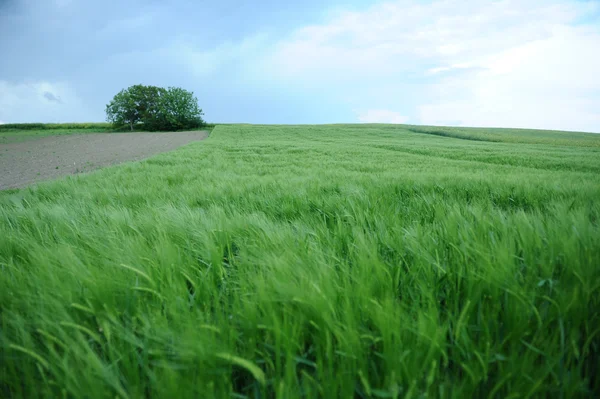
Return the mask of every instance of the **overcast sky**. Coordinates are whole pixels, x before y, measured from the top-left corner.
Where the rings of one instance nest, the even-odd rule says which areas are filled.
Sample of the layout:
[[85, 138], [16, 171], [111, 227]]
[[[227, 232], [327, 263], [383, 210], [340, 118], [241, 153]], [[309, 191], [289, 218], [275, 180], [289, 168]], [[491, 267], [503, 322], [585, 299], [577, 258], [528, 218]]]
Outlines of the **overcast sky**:
[[600, 132], [600, 0], [432, 0], [400, 0], [385, 2], [364, 0], [230, 1], [0, 0], [0, 123], [103, 121], [105, 104], [122, 88], [135, 84], [182, 87], [195, 92], [209, 122], [288, 123], [373, 122], [477, 126], [526, 127]]

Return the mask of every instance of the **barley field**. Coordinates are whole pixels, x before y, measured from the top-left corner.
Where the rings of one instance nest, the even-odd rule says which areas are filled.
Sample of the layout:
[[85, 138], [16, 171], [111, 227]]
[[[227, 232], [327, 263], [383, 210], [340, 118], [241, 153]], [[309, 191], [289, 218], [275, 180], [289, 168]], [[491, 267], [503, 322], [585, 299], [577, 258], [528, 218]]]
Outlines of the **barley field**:
[[346, 398], [591, 397], [600, 390], [600, 135], [541, 131], [437, 128], [385, 125], [269, 126], [233, 125], [216, 127], [208, 139], [150, 159], [0, 193], [0, 397], [131, 398]]

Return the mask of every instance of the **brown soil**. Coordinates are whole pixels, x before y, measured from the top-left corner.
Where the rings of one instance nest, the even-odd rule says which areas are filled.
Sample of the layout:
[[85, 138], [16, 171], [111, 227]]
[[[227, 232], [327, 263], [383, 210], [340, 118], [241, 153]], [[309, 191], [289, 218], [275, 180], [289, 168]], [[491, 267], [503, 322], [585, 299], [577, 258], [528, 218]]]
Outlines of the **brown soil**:
[[169, 151], [191, 142], [205, 139], [209, 133], [202, 131], [191, 132], [157, 133], [115, 133], [81, 134], [50, 136], [31, 141], [5, 144], [0, 144], [0, 190], [21, 187], [40, 181], [67, 175], [86, 172], [106, 166], [134, 160], [144, 159], [158, 153]]

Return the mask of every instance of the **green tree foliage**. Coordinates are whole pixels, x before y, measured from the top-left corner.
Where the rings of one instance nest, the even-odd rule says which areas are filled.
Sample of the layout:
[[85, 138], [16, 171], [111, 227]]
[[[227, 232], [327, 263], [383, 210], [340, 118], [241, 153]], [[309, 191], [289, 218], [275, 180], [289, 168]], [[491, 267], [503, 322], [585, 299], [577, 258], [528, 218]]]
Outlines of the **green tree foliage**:
[[137, 124], [142, 124], [144, 130], [154, 131], [158, 130], [163, 131], [186, 129], [200, 127], [205, 123], [202, 118], [203, 112], [199, 107], [197, 99], [192, 92], [176, 87], [163, 88], [154, 86], [135, 85], [120, 91], [106, 107], [107, 120], [118, 127], [129, 126], [132, 131]]
[[121, 90], [106, 107], [107, 120], [117, 126], [129, 125], [132, 131], [135, 124], [142, 122], [148, 116], [150, 108], [154, 108], [157, 103], [156, 98], [151, 97], [151, 92], [158, 92], [148, 87], [141, 85], [135, 85], [125, 89]]
[[165, 94], [161, 99], [160, 115], [162, 121], [168, 125], [177, 129], [185, 128], [189, 126], [203, 125], [202, 114], [202, 110], [199, 108], [197, 99], [194, 97], [193, 93], [180, 88], [173, 87], [168, 89]]

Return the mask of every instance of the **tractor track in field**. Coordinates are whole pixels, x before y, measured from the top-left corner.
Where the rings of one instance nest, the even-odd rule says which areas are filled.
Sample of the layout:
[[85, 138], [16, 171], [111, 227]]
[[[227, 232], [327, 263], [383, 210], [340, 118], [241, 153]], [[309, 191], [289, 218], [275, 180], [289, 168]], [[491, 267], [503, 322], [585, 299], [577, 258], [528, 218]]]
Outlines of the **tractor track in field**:
[[102, 167], [147, 158], [155, 154], [170, 151], [189, 143], [207, 138], [209, 132], [203, 131], [152, 133], [89, 133], [53, 136], [49, 136], [34, 140], [4, 144], [0, 144], [0, 190], [23, 187], [41, 181], [53, 179], [58, 177], [92, 171]]

